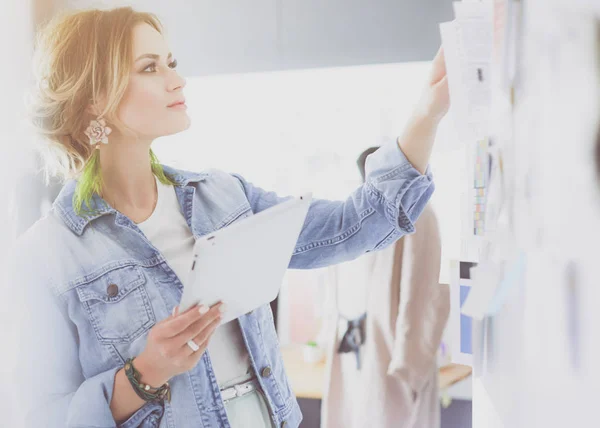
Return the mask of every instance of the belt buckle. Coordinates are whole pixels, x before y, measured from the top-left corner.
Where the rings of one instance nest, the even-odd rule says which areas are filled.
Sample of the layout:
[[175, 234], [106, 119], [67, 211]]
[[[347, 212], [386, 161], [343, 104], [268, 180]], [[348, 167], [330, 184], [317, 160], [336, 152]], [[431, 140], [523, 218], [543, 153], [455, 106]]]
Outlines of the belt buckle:
[[221, 390], [221, 395], [224, 402], [226, 402], [236, 397], [237, 395], [237, 391], [234, 389], [236, 388], [226, 388], [228, 389]]
[[226, 402], [244, 395], [255, 390], [255, 388], [252, 380], [251, 380], [244, 383], [232, 386], [232, 387], [222, 390], [221, 391], [221, 395], [224, 403]]

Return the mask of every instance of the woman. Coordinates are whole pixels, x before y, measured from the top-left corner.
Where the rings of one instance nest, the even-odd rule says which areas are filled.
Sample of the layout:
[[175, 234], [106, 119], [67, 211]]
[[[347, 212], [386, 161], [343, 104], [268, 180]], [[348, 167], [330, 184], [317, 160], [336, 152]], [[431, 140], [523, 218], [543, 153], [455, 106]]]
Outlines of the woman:
[[[179, 76], [157, 17], [127, 8], [70, 12], [53, 20], [41, 31], [36, 48], [39, 82], [33, 119], [49, 143], [48, 169], [68, 179], [49, 212], [20, 238], [11, 263], [23, 304], [20, 370], [16, 373], [28, 426], [67, 427], [297, 427], [303, 418], [284, 371], [269, 305], [264, 306], [216, 329], [223, 306], [195, 307], [179, 314], [178, 309], [194, 239], [285, 200], [250, 184], [243, 177], [213, 169], [196, 174], [159, 164], [150, 147], [154, 139], [186, 130], [191, 122], [185, 111], [184, 79]], [[427, 165], [437, 125], [448, 109], [449, 101], [442, 53], [437, 54], [429, 84], [403, 135], [379, 149], [367, 162], [367, 181], [344, 201], [313, 200], [289, 268], [317, 268], [355, 258], [368, 251], [383, 249], [414, 228], [414, 223], [435, 188]]]

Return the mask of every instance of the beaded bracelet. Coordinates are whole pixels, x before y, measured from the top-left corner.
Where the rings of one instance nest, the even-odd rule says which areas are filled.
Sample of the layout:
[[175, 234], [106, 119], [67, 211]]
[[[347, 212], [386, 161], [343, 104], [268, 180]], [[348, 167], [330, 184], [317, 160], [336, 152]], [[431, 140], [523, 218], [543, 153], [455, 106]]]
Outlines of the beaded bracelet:
[[158, 388], [154, 388], [149, 385], [140, 382], [140, 374], [133, 365], [133, 357], [126, 360], [124, 367], [126, 375], [132, 385], [134, 390], [139, 397], [145, 401], [157, 401], [165, 399], [170, 402], [171, 394], [170, 386], [168, 382]]

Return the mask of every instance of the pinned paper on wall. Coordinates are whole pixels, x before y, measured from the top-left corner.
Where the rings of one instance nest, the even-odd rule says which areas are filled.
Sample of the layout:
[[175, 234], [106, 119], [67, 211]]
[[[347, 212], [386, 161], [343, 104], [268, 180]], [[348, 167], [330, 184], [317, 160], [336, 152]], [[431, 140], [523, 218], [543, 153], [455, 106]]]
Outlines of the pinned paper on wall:
[[452, 100], [451, 113], [459, 137], [466, 142], [473, 141], [488, 135], [491, 81], [492, 19], [491, 9], [488, 5], [479, 2], [470, 3], [454, 2], [456, 20], [440, 24], [440, 32], [445, 55], [450, 96]]
[[569, 341], [568, 352], [569, 350], [569, 358], [571, 366], [574, 371], [578, 371], [580, 367], [580, 342], [581, 338], [580, 301], [580, 289], [578, 273], [575, 263], [572, 261], [567, 264], [565, 274], [566, 278], [565, 295], [566, 317], [566, 336]]
[[482, 138], [466, 146], [466, 163], [468, 167], [466, 174], [467, 185], [462, 195], [461, 212], [461, 224], [462, 246], [460, 257], [464, 261], [479, 262], [487, 228], [488, 220], [488, 207], [490, 176], [490, 171], [492, 164], [489, 149], [489, 138]]
[[[509, 261], [499, 260], [498, 255], [487, 257], [471, 270], [471, 290], [467, 299], [461, 307], [461, 314], [469, 316], [477, 320], [482, 320], [488, 316], [495, 316], [501, 309], [514, 289], [520, 285], [523, 280], [526, 267], [526, 255], [523, 251], [509, 250], [505, 248], [503, 252], [516, 251]], [[502, 252], [501, 244], [497, 244], [496, 252]], [[498, 241], [503, 238], [496, 237]]]
[[504, 273], [502, 279], [498, 284], [492, 299], [489, 304], [489, 307], [487, 311], [488, 315], [493, 316], [497, 314], [502, 308], [505, 303], [508, 299], [515, 288], [519, 287], [524, 279], [525, 272], [527, 267], [527, 260], [526, 253], [520, 251], [504, 268]]
[[471, 290], [467, 299], [461, 307], [461, 314], [472, 317], [473, 319], [482, 320], [489, 312], [490, 305], [496, 292], [497, 286], [500, 281], [502, 274], [501, 266], [487, 261], [478, 264], [478, 266], [473, 268], [471, 272], [472, 280]]
[[487, 188], [490, 166], [488, 151], [488, 139], [484, 138], [477, 141], [475, 151], [475, 156], [473, 168], [473, 218], [472, 222], [473, 226], [473, 234], [476, 236], [483, 236], [485, 231], [486, 207]]
[[481, 248], [486, 231], [488, 186], [490, 165], [489, 150], [489, 125], [491, 98], [492, 6], [483, 2], [453, 2], [455, 20], [440, 24], [440, 30], [445, 56], [449, 90], [452, 103], [449, 116], [456, 130], [456, 134], [465, 152], [465, 158], [468, 166], [466, 180], [461, 196], [461, 243], [460, 260], [478, 262], [480, 258]]
[[510, 0], [494, 0], [492, 10], [493, 20], [492, 35], [492, 73], [494, 77], [494, 81], [493, 85], [502, 91], [500, 93], [509, 97], [513, 95], [511, 91], [517, 72], [517, 62], [519, 42], [521, 35], [521, 17], [522, 13], [520, 1]]
[[461, 309], [467, 300], [472, 287], [471, 269], [478, 265], [474, 262], [456, 261], [452, 261], [450, 269], [451, 277], [451, 307], [449, 324], [451, 336], [451, 358], [453, 363], [462, 364], [472, 366], [473, 360], [472, 317], [461, 313]]

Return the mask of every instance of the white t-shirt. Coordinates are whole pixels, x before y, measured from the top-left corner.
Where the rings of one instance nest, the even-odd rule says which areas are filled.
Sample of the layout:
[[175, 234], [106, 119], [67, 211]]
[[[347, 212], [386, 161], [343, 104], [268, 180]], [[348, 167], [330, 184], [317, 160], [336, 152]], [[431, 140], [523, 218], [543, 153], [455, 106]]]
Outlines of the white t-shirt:
[[[195, 239], [181, 211], [174, 187], [162, 183], [155, 177], [158, 190], [158, 197], [155, 209], [149, 218], [137, 225], [155, 247], [159, 250], [185, 287], [188, 279], [187, 275], [191, 265]], [[233, 379], [243, 376], [250, 370], [251, 364], [238, 321], [234, 320], [217, 328], [209, 342], [208, 348], [215, 375], [220, 386]]]

